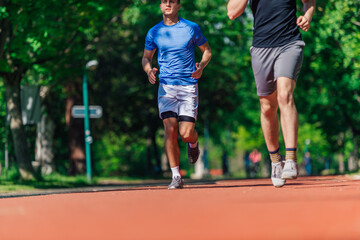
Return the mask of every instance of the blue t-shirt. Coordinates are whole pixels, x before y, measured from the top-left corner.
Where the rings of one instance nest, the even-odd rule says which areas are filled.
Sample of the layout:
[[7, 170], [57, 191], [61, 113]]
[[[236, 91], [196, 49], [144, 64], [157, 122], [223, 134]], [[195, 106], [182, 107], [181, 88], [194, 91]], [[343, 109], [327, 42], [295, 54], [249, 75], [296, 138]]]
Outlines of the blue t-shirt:
[[145, 40], [145, 49], [151, 51], [158, 48], [158, 62], [160, 69], [160, 73], [159, 78], [161, 83], [172, 85], [191, 85], [196, 84], [198, 79], [191, 78], [192, 73], [196, 70], [195, 63], [195, 45], [200, 46], [207, 42], [207, 40], [196, 23], [180, 18], [179, 17], [179, 22], [171, 26], [165, 25], [163, 21], [151, 28], [148, 33]]
[[254, 18], [253, 43], [253, 47], [262, 47], [266, 48], [271, 47], [278, 47], [283, 46], [291, 42], [302, 39], [296, 23], [297, 19], [296, 12], [296, 0], [250, 0], [250, 6], [252, 10]]

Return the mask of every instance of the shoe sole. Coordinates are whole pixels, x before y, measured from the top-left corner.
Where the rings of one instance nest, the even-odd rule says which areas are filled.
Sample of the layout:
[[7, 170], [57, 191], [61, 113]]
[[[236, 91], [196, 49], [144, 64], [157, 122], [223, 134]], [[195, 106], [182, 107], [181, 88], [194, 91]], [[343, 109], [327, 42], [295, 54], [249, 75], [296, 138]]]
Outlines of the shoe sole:
[[200, 154], [200, 152], [196, 160], [194, 161], [190, 160], [189, 156], [188, 158], [188, 162], [193, 165], [198, 161]]
[[197, 161], [197, 160], [193, 162], [191, 161], [188, 162], [193, 165], [197, 162]]
[[191, 156], [191, 154], [189, 154], [189, 150], [190, 146], [188, 143], [188, 160], [189, 164], [190, 164], [194, 165], [197, 161], [199, 158], [200, 154], [200, 150], [198, 150], [199, 152], [197, 157], [196, 160], [193, 160]]
[[284, 173], [283, 171], [281, 178], [284, 179], [297, 179], [297, 175], [294, 176], [294, 175], [290, 173], [285, 173], [287, 172]]
[[272, 182], [274, 186], [274, 187], [279, 188], [285, 185], [286, 180], [285, 179], [271, 178]]
[[168, 187], [169, 190], [182, 189], [183, 189], [184, 183], [183, 181], [179, 187]]

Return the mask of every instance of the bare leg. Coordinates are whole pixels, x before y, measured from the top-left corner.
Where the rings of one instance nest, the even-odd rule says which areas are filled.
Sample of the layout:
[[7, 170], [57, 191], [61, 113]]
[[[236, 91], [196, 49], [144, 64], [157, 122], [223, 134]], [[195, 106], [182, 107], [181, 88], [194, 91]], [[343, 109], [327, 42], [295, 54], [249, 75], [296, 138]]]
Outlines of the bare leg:
[[278, 97], [277, 95], [280, 111], [281, 125], [284, 138], [285, 142], [286, 150], [285, 163], [281, 177], [283, 179], [296, 179], [298, 174], [298, 167], [296, 161], [296, 150], [298, 134], [298, 117], [296, 107], [294, 102], [293, 93], [295, 88], [296, 82], [290, 78], [282, 77], [277, 78]]
[[279, 123], [277, 113], [278, 108], [277, 91], [275, 91], [270, 96], [260, 97], [261, 111], [261, 122], [264, 135], [265, 139], [272, 163], [271, 178], [272, 182], [275, 187], [281, 187], [285, 184], [285, 180], [281, 178], [282, 174], [282, 163], [280, 162], [281, 158], [279, 152], [270, 154], [270, 152], [276, 152], [279, 148]]
[[297, 148], [298, 130], [298, 116], [297, 111], [294, 100], [293, 95], [296, 83], [295, 81], [289, 78], [283, 77], [279, 77], [277, 80], [277, 100], [279, 105], [281, 126], [286, 148]]
[[260, 99], [261, 111], [261, 124], [263, 132], [267, 147], [269, 151], [274, 151], [278, 149], [279, 147], [279, 125], [277, 113], [278, 106], [277, 97], [277, 91], [275, 91], [275, 92], [268, 96], [263, 96], [258, 99]]
[[165, 131], [165, 149], [170, 166], [172, 168], [179, 166], [179, 162], [180, 152], [177, 139], [178, 133], [178, 123], [177, 118], [168, 118], [163, 120], [164, 127]]
[[195, 129], [195, 123], [191, 122], [179, 122], [179, 131], [183, 141], [186, 143], [195, 143], [198, 139], [198, 135], [196, 130]]

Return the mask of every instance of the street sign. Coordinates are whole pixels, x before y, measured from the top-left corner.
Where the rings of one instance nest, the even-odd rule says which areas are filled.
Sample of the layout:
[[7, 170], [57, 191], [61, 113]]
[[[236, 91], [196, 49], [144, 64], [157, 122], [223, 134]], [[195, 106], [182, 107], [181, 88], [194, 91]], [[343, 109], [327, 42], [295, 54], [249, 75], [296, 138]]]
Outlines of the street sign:
[[[93, 105], [89, 106], [89, 117], [92, 118], [100, 118], [102, 117], [102, 113], [103, 111], [101, 106], [96, 105]], [[72, 108], [71, 115], [75, 118], [84, 118], [85, 116], [85, 109], [83, 105], [74, 105]]]

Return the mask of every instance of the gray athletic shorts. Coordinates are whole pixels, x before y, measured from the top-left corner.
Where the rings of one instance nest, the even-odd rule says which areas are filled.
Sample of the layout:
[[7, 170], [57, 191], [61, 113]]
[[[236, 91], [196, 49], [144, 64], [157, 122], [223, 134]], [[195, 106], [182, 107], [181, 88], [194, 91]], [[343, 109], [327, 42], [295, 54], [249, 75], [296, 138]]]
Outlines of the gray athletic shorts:
[[280, 47], [268, 48], [263, 48], [251, 47], [250, 51], [252, 59], [252, 66], [254, 74], [257, 90], [257, 96], [267, 96], [273, 93], [276, 89], [276, 81], [278, 77], [286, 77], [297, 81], [298, 76], [302, 65], [303, 57], [303, 50], [305, 43], [299, 40]]
[[198, 84], [192, 85], [168, 85], [160, 83], [158, 91], [158, 99], [159, 115], [162, 120], [169, 117], [174, 117], [179, 118], [179, 121], [195, 121], [197, 116], [198, 108]]

